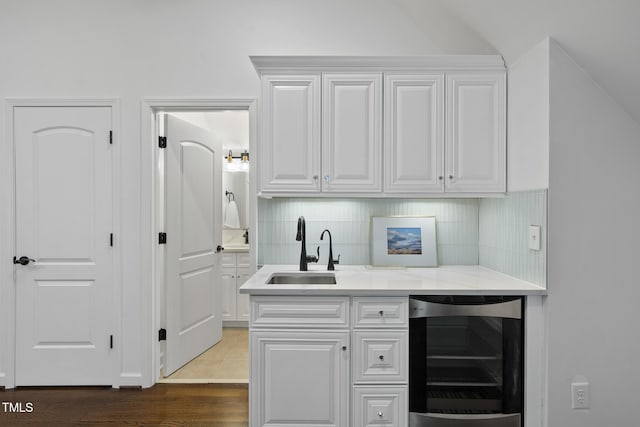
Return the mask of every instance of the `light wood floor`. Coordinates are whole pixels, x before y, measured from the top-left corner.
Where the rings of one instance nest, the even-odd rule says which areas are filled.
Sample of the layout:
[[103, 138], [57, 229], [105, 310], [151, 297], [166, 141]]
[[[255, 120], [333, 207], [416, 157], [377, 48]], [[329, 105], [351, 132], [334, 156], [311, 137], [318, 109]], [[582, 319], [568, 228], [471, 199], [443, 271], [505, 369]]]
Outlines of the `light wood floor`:
[[210, 349], [165, 379], [159, 381], [164, 383], [248, 383], [249, 367], [248, 353], [249, 349], [249, 337], [247, 328], [223, 328], [223, 337], [221, 341]]
[[[197, 426], [220, 427], [248, 427], [248, 385], [217, 384], [157, 384], [149, 389], [119, 389], [92, 387], [53, 387], [35, 388], [29, 387], [0, 391], [0, 401], [13, 404], [22, 403], [23, 412], [10, 412], [3, 409], [5, 405], [0, 406], [0, 426], [6, 427], [95, 426]], [[26, 412], [27, 403], [31, 404], [32, 412]]]

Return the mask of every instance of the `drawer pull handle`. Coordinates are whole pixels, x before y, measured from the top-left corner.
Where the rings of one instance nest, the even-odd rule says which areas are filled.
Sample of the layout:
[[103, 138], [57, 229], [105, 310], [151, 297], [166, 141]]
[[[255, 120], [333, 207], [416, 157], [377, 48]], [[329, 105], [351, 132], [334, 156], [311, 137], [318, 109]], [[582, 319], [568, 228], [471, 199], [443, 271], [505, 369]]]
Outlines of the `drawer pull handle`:
[[381, 317], [384, 316], [384, 312], [385, 311], [381, 310], [378, 312]]
[[378, 417], [382, 418], [384, 417], [384, 413], [380, 411], [377, 415], [378, 415]]

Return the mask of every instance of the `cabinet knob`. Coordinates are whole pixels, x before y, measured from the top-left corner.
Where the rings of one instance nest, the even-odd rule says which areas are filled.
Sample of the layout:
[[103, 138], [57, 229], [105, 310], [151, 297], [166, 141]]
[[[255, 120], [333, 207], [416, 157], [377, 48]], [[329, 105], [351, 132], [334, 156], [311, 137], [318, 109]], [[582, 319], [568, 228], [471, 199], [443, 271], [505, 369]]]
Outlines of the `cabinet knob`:
[[318, 180], [318, 175], [314, 175], [313, 178], [313, 179], [316, 183]]
[[379, 355], [379, 360], [384, 361], [384, 355]]
[[452, 180], [454, 178], [453, 175], [449, 175], [449, 179]]
[[384, 312], [385, 311], [381, 310], [378, 312], [381, 317], [385, 316], [384, 315]]
[[382, 418], [384, 417], [384, 413], [381, 411], [377, 413], [378, 417]]
[[327, 182], [331, 181], [330, 180], [330, 176], [329, 175], [325, 175], [324, 177], [324, 181]]
[[345, 351], [347, 350], [347, 346], [342, 346], [342, 350]]
[[443, 176], [439, 176], [438, 179], [438, 180], [442, 181], [443, 180]]

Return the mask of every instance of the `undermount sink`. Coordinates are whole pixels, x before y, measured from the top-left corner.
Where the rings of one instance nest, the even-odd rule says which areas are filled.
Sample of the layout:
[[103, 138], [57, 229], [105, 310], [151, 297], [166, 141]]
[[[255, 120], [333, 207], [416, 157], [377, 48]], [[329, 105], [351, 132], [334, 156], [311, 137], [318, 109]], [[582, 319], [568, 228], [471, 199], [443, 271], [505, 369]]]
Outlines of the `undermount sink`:
[[274, 285], [335, 285], [336, 283], [335, 274], [331, 273], [287, 272], [277, 273], [272, 274], [266, 283]]

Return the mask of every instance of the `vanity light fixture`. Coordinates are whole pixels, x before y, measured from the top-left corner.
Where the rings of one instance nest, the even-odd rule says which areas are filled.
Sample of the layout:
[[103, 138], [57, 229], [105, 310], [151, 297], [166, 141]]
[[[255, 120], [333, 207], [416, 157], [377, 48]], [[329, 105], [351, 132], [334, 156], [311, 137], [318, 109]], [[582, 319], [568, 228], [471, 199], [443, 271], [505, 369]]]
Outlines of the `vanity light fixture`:
[[232, 150], [229, 150], [227, 155], [223, 156], [226, 161], [223, 162], [223, 167], [225, 171], [233, 172], [236, 171], [247, 171], [249, 167], [249, 152], [244, 148], [240, 156], [234, 156]]

